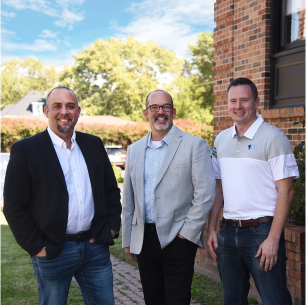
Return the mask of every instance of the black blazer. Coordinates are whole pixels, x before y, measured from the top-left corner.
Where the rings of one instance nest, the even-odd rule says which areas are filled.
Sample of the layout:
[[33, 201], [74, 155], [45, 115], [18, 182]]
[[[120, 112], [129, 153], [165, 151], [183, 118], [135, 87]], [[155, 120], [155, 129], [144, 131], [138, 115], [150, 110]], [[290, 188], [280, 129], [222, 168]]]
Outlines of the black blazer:
[[[13, 144], [7, 169], [4, 187], [4, 214], [18, 244], [33, 257], [46, 246], [47, 258], [54, 258], [60, 253], [65, 237], [68, 215], [68, 193], [64, 176], [52, 142], [47, 130], [41, 133]], [[91, 232], [96, 242], [110, 245], [114, 244], [110, 230], [120, 231], [121, 215], [120, 192], [109, 160], [103, 144], [100, 138], [84, 133], [76, 132], [76, 140], [81, 150], [87, 165], [93, 194], [95, 213], [91, 225]]]

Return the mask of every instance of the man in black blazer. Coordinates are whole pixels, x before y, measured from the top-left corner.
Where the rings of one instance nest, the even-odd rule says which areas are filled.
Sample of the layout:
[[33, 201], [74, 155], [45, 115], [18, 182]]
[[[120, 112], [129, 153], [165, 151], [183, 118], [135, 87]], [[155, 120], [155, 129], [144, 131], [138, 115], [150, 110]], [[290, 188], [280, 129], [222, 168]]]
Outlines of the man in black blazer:
[[85, 304], [114, 304], [112, 270], [109, 251], [109, 246], [114, 244], [113, 240], [119, 232], [121, 221], [121, 213], [120, 194], [114, 174], [103, 144], [100, 138], [87, 134], [73, 131], [81, 111], [76, 95], [67, 87], [56, 87], [47, 95], [47, 104], [44, 110], [49, 122], [48, 128], [43, 132], [18, 142], [12, 146], [10, 159], [7, 169], [4, 190], [4, 214], [17, 242], [31, 257], [38, 284], [39, 304], [66, 304], [71, 280], [73, 275], [80, 286]]

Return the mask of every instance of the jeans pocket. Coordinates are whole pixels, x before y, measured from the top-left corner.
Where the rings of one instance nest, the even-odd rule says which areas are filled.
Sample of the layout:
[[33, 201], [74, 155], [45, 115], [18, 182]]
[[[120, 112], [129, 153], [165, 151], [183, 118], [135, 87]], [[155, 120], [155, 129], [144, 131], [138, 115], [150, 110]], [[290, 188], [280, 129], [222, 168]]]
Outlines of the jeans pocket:
[[225, 221], [222, 220], [220, 224], [219, 231], [219, 235], [221, 233], [226, 226], [226, 225]]
[[268, 222], [270, 223], [259, 224], [259, 225], [255, 227], [251, 227], [251, 230], [256, 234], [254, 235], [264, 236], [268, 236], [268, 234], [269, 234], [272, 223], [273, 222]]
[[47, 256], [36, 256], [34, 257], [38, 260], [47, 260]]

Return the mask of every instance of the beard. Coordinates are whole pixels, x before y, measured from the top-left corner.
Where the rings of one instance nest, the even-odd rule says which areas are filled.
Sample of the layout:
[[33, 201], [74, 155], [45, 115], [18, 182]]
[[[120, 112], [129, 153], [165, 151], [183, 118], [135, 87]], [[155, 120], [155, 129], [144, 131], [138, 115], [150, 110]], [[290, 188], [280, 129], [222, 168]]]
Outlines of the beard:
[[57, 128], [59, 132], [64, 133], [68, 133], [72, 131], [73, 130], [73, 126], [71, 125], [63, 127], [59, 125], [57, 125]]
[[61, 126], [58, 122], [57, 124], [57, 128], [59, 132], [64, 133], [68, 133], [72, 131], [73, 131], [75, 124], [74, 125], [72, 121], [69, 125], [63, 126]]
[[[169, 119], [169, 117], [165, 114], [161, 114], [163, 115], [159, 115], [155, 117], [154, 121], [154, 125], [155, 129], [160, 130], [166, 130], [168, 129], [170, 124]], [[157, 121], [158, 117], [163, 117], [167, 119], [167, 124], [163, 126], [158, 125], [156, 121]]]

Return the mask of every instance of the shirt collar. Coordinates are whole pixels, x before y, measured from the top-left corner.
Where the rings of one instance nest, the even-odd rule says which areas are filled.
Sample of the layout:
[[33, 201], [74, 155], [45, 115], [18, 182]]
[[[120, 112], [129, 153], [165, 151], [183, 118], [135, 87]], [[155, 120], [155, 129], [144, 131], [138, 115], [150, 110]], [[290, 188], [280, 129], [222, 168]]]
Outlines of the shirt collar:
[[[65, 148], [66, 148], [66, 144], [64, 140], [62, 139], [52, 131], [50, 127], [48, 125], [47, 130], [48, 132], [50, 137], [53, 144], [54, 145], [60, 149]], [[76, 135], [75, 131], [74, 129], [73, 134], [71, 140], [72, 143], [71, 148], [72, 149], [74, 147]]]
[[[169, 144], [170, 140], [173, 133], [176, 127], [174, 124], [173, 124], [171, 128], [164, 138], [160, 141], [166, 143], [168, 146]], [[150, 148], [150, 144], [152, 132], [151, 130], [148, 135], [147, 143], [147, 147], [148, 145]]]
[[[260, 126], [264, 120], [263, 119], [262, 115], [257, 115], [257, 119], [249, 128], [243, 136], [250, 139], [253, 139], [254, 136]], [[233, 128], [232, 133], [232, 138], [234, 138], [237, 134], [235, 126], [235, 123], [232, 128]]]

